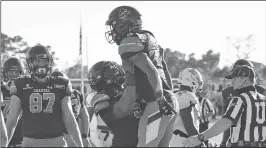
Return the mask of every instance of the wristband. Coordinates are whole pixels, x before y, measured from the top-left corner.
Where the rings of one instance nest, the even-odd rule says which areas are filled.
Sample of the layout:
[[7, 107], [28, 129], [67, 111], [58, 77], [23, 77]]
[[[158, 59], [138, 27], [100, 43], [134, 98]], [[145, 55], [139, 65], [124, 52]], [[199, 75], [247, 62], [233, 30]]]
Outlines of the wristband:
[[89, 134], [82, 133], [81, 137], [84, 138], [88, 138], [89, 136]]

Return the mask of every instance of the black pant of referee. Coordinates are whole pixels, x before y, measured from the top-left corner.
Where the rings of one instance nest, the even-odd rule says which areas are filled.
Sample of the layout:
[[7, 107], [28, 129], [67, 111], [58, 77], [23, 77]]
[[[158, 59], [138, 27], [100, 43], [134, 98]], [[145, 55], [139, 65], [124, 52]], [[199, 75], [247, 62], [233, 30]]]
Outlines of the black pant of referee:
[[[199, 132], [201, 133], [205, 131], [209, 128], [209, 121], [205, 121], [207, 122], [201, 123], [199, 125]], [[208, 147], [209, 140], [208, 140], [203, 143]]]

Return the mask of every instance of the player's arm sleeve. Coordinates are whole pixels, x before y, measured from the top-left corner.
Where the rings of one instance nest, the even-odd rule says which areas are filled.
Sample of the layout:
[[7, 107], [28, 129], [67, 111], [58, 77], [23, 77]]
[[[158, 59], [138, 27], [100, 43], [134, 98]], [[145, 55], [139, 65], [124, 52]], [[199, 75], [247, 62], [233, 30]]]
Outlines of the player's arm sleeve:
[[160, 49], [160, 52], [162, 52], [162, 64], [166, 79], [167, 82], [170, 88], [173, 89], [172, 80], [171, 76], [166, 63], [164, 57], [164, 51], [162, 47], [160, 46], [159, 45]]
[[239, 97], [235, 97], [230, 100], [232, 101], [230, 101], [225, 114], [224, 114], [222, 118], [226, 118], [232, 121], [233, 125], [236, 125], [244, 109], [244, 104], [243, 100]]
[[189, 137], [195, 135], [199, 134], [197, 128], [195, 127], [193, 118], [191, 113], [193, 105], [191, 105], [191, 106], [183, 108], [180, 111], [180, 115], [182, 120], [184, 124], [184, 126]]
[[265, 96], [266, 96], [266, 88], [264, 86], [260, 85], [255, 85], [257, 92]]
[[10, 96], [11, 94], [10, 101], [11, 99], [10, 109], [8, 115], [6, 124], [7, 126], [7, 133], [9, 141], [10, 141], [13, 136], [15, 129], [17, 125], [18, 120], [21, 112], [21, 101], [19, 97], [17, 95], [17, 88], [14, 82], [11, 83], [10, 92]]
[[134, 86], [126, 86], [126, 87], [122, 95], [121, 99], [120, 99], [114, 104], [113, 111], [116, 118], [122, 118], [129, 115], [133, 113], [135, 105], [136, 97], [136, 87]]

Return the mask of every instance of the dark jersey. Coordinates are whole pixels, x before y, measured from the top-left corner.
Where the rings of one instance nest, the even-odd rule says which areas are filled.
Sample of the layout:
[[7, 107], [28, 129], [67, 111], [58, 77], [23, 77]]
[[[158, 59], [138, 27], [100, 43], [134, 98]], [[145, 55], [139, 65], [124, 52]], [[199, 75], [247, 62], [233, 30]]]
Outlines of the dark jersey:
[[21, 105], [23, 113], [22, 116], [24, 133], [24, 137], [39, 139], [51, 138], [56, 137], [63, 135], [64, 128], [64, 124], [62, 118], [61, 102], [64, 97], [71, 95], [71, 83], [67, 80], [63, 78], [47, 77], [47, 81], [43, 83], [36, 82], [32, 78], [28, 76], [24, 76], [16, 79], [12, 85], [10, 93], [16, 95], [21, 101]]
[[113, 147], [136, 147], [138, 142], [138, 130], [139, 118], [136, 118], [133, 113], [130, 115], [126, 117], [118, 119], [115, 115], [113, 111], [114, 109], [114, 104], [120, 99], [122, 95], [119, 95], [115, 97], [111, 98], [110, 99], [107, 95], [101, 94], [100, 93], [101, 97], [97, 97], [97, 93], [92, 100], [92, 103], [94, 107], [95, 113], [100, 115], [100, 116], [105, 123], [111, 130], [113, 134], [112, 148]]
[[80, 113], [80, 110], [83, 106], [84, 108], [84, 101], [83, 96], [78, 90], [74, 89], [72, 94], [71, 95], [71, 100], [72, 108], [75, 118], [79, 118], [78, 117]]
[[[152, 33], [148, 31], [138, 31], [140, 32], [128, 34], [128, 37], [123, 40], [122, 41], [119, 47], [119, 53], [123, 61], [141, 52], [145, 53], [149, 58], [157, 69], [160, 75], [163, 85], [164, 92], [165, 96], [168, 96], [168, 91], [166, 90], [171, 90], [170, 86], [169, 85], [166, 80], [165, 71], [166, 68], [164, 63], [165, 63], [163, 55], [163, 49], [158, 45], [157, 44], [156, 40]], [[144, 98], [146, 102], [147, 101], [154, 101], [156, 97], [153, 89], [148, 79], [148, 77], [141, 69], [136, 66], [134, 66], [136, 78], [136, 90], [140, 98]], [[127, 47], [128, 44], [128, 46], [132, 46], [132, 43], [136, 45], [137, 47], [138, 48]], [[166, 97], [166, 99], [170, 99], [168, 98]]]
[[[224, 108], [226, 109], [228, 105], [228, 104], [233, 96], [235, 96], [235, 92], [233, 86], [230, 86], [226, 88], [222, 91], [222, 94], [224, 102]], [[255, 87], [258, 93], [263, 94], [265, 91], [266, 90], [263, 86], [259, 85], [255, 85]]]
[[[71, 95], [71, 98], [72, 110], [77, 122], [78, 122], [78, 118], [80, 113], [80, 109], [83, 107], [84, 107], [83, 95], [77, 90], [75, 89], [73, 89], [73, 91]], [[68, 134], [66, 127], [65, 129], [65, 133]]]
[[[8, 112], [9, 114], [11, 100], [10, 99], [10, 92], [5, 86], [1, 86], [2, 96], [3, 94], [3, 100], [1, 104], [1, 110], [2, 110], [5, 121], [6, 123]], [[11, 140], [9, 144], [9, 146], [13, 145], [17, 145], [22, 143], [23, 138], [23, 134], [22, 121], [20, 118], [19, 120], [16, 127], [15, 131]]]

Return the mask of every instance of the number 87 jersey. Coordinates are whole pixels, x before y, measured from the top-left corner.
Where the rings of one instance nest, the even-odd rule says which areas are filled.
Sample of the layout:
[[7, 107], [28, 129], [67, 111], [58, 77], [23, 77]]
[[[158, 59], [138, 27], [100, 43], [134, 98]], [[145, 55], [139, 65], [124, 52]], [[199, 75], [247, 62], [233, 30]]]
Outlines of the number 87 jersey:
[[22, 116], [24, 133], [24, 137], [34, 138], [39, 139], [43, 139], [57, 137], [63, 135], [64, 129], [64, 124], [62, 118], [61, 103], [62, 99], [66, 96], [70, 96], [71, 92], [72, 92], [71, 88], [71, 84], [69, 80], [60, 77], [58, 78], [48, 76], [46, 81], [42, 83], [37, 82], [28, 76], [24, 76], [17, 79], [11, 84], [11, 88], [10, 93], [11, 95], [15, 95], [19, 98], [21, 102]]

